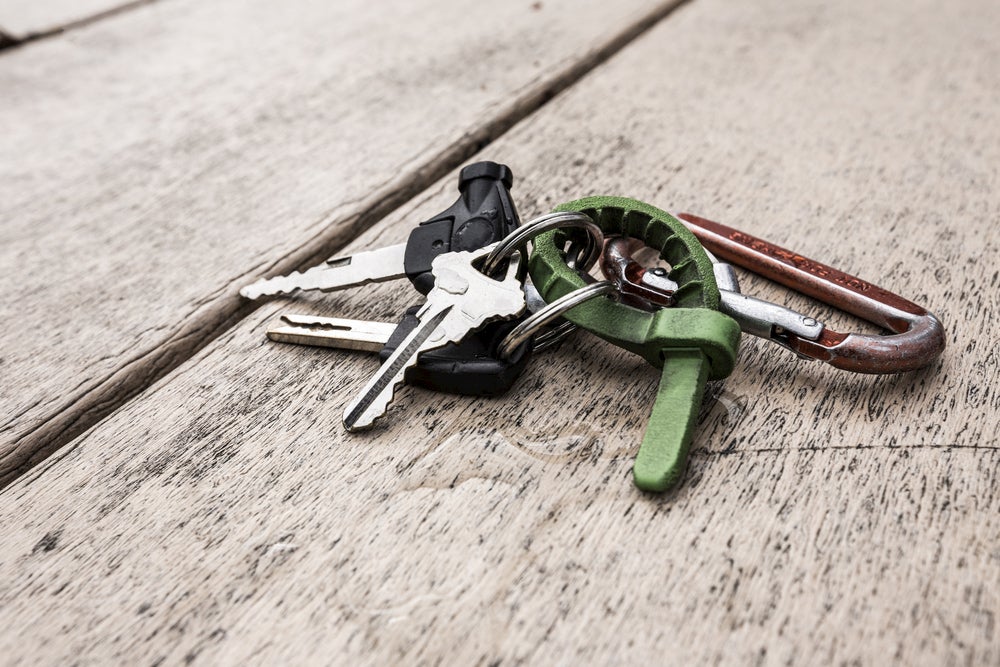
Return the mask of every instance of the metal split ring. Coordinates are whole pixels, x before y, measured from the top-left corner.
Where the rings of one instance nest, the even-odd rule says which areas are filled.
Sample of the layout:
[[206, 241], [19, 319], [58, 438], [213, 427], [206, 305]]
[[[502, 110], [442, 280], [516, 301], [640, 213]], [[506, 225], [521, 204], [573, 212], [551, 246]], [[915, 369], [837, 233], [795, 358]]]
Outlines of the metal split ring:
[[[618, 289], [613, 281], [600, 281], [588, 285], [572, 292], [547, 305], [524, 320], [508, 333], [499, 346], [498, 353], [501, 359], [508, 360], [517, 348], [537, 334], [541, 329], [569, 310], [596, 297], [612, 293], [617, 293]], [[564, 332], [564, 326], [561, 325], [555, 329], [541, 336], [536, 349], [554, 344], [566, 333], [573, 330], [573, 325]], [[549, 339], [545, 340], [546, 335]]]
[[526, 258], [527, 242], [543, 233], [563, 228], [574, 228], [583, 229], [588, 232], [590, 242], [586, 249], [586, 255], [580, 263], [586, 270], [597, 261], [603, 249], [604, 236], [600, 229], [589, 216], [578, 212], [555, 212], [538, 217], [516, 229], [498, 242], [483, 262], [481, 270], [486, 276], [495, 273], [501, 262], [520, 249]]
[[[588, 271], [597, 261], [603, 249], [604, 237], [602, 232], [588, 215], [578, 212], [556, 212], [537, 217], [521, 226], [497, 243], [481, 265], [481, 271], [487, 275], [492, 275], [503, 261], [517, 253], [527, 258], [527, 243], [542, 233], [565, 228], [582, 229], [588, 233], [587, 243], [583, 247], [572, 240], [568, 249], [570, 265], [584, 272]], [[514, 349], [537, 334], [533, 349], [539, 351], [555, 345], [575, 330], [576, 326], [566, 321], [547, 331], [541, 332], [544, 326], [558, 318], [558, 314], [547, 316], [543, 321], [538, 315], [550, 312], [551, 304], [542, 307], [508, 334], [501, 344], [500, 358], [509, 359]], [[536, 300], [541, 301], [536, 292]]]

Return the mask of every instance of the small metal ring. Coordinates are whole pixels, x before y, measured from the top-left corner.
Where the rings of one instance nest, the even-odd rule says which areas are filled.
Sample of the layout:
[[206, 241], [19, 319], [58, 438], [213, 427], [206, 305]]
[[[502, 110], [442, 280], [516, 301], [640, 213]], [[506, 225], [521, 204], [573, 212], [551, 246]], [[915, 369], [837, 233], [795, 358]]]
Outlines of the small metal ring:
[[516, 229], [503, 239], [499, 241], [484, 261], [481, 269], [484, 274], [491, 275], [495, 272], [499, 264], [517, 250], [526, 250], [527, 242], [542, 233], [562, 228], [579, 228], [587, 231], [591, 242], [584, 265], [592, 264], [603, 250], [603, 234], [600, 229], [589, 216], [578, 212], [556, 212], [544, 215], [534, 219]]
[[570, 239], [567, 244], [564, 253], [567, 265], [575, 269], [581, 274], [588, 273], [596, 263], [601, 255], [593, 253], [592, 250], [594, 240], [588, 236], [586, 245], [581, 245], [576, 239]]
[[[577, 270], [581, 275], [589, 272], [598, 259], [591, 251], [593, 240], [588, 236], [586, 245], [581, 246], [576, 240], [569, 240], [565, 252], [567, 265]], [[566, 320], [553, 324], [549, 330], [541, 332], [535, 335], [532, 347], [535, 354], [555, 346], [576, 331], [578, 327], [574, 324]], [[547, 305], [534, 289], [535, 296], [543, 305], [532, 312], [537, 312]]]
[[552, 347], [577, 330], [577, 326], [571, 322], [567, 321], [556, 324], [550, 329], [535, 336], [532, 347], [534, 354]]
[[[595, 297], [617, 292], [617, 285], [611, 281], [600, 281], [588, 285], [572, 292], [554, 301], [524, 320], [508, 333], [499, 346], [498, 351], [500, 358], [506, 360], [510, 358], [515, 350], [533, 336], [542, 328], [569, 310]], [[549, 341], [550, 345], [555, 341]]]

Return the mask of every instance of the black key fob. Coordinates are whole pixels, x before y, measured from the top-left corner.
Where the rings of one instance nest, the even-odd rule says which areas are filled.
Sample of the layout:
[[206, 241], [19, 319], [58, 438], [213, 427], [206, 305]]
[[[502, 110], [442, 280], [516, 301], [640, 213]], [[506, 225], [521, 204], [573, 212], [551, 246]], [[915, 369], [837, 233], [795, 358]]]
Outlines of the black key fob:
[[486, 161], [471, 164], [462, 169], [459, 176], [460, 197], [452, 206], [430, 220], [423, 222], [412, 231], [407, 242], [404, 258], [404, 268], [407, 276], [418, 291], [426, 295], [433, 286], [434, 279], [431, 273], [431, 265], [434, 258], [446, 252], [477, 250], [502, 239], [519, 226], [519, 220], [510, 192], [513, 180], [512, 172], [506, 165]]
[[[407, 370], [404, 379], [406, 383], [418, 385], [440, 392], [474, 396], [496, 396], [508, 391], [523, 371], [531, 355], [531, 342], [526, 342], [517, 348], [508, 362], [497, 357], [497, 350], [504, 337], [521, 321], [516, 319], [508, 321], [493, 322], [474, 332], [458, 343], [450, 343], [440, 348], [424, 352], [419, 357], [416, 365]], [[380, 362], [384, 363], [419, 323], [416, 314], [421, 306], [415, 306], [408, 309], [387, 343], [379, 353]]]

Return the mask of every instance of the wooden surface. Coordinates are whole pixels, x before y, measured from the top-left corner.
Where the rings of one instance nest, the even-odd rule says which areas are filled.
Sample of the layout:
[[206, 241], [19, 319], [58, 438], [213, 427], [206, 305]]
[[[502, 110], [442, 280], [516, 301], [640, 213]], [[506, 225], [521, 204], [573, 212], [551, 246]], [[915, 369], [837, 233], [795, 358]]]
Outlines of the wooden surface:
[[[994, 665], [1000, 660], [1000, 520], [997, 371], [1000, 124], [995, 122], [1000, 86], [1000, 7], [984, 1], [853, 3], [695, 0], [486, 148], [481, 156], [512, 165], [522, 217], [537, 214], [566, 199], [599, 192], [630, 195], [728, 222], [872, 280], [926, 305], [947, 324], [950, 349], [934, 368], [900, 377], [863, 377], [800, 361], [766, 343], [747, 338], [735, 374], [709, 389], [684, 486], [663, 498], [642, 495], [628, 476], [659, 375], [639, 360], [584, 335], [536, 360], [512, 393], [500, 399], [451, 398], [407, 388], [376, 432], [348, 436], [339, 425], [343, 406], [375, 367], [369, 356], [268, 344], [262, 331], [282, 311], [390, 319], [415, 296], [394, 286], [270, 303], [239, 322], [161, 381], [3, 491], [0, 519], [0, 653], [12, 664], [83, 662], [164, 663], [634, 663]], [[357, 249], [403, 240], [411, 223], [450, 204], [455, 186], [452, 172], [349, 245]], [[746, 275], [743, 290], [815, 312], [839, 328], [850, 320]]]
[[157, 0], [0, 0], [0, 29], [15, 41], [31, 40], [42, 36], [46, 36], [108, 18], [115, 14], [136, 8]]
[[0, 385], [0, 485], [13, 479], [166, 373], [248, 311], [236, 288], [262, 273], [284, 273], [330, 255], [362, 229], [408, 199], [669, 10], [675, 2], [503, 4], [484, 14], [474, 2], [300, 2], [292, 12], [275, 2], [169, 0], [138, 9], [52, 39], [4, 52], [0, 76], [0, 126], [17, 131], [0, 133], [0, 262], [9, 269], [0, 278], [0, 316], [11, 324], [0, 331], [5, 382]]

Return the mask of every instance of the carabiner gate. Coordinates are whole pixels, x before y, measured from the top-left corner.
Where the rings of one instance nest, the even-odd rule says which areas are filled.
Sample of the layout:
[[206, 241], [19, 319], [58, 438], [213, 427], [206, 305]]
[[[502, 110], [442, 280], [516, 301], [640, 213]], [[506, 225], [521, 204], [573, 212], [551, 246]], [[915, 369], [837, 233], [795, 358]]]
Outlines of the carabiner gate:
[[[870, 374], [898, 373], [922, 368], [938, 357], [946, 346], [943, 326], [935, 316], [920, 306], [870, 283], [740, 231], [700, 217], [685, 213], [678, 216], [709, 251], [728, 261], [892, 332], [888, 335], [842, 333], [829, 329], [815, 319], [779, 305], [741, 294], [732, 267], [717, 262], [715, 272], [722, 297], [721, 310], [736, 319], [744, 331], [771, 340], [804, 358], [823, 361], [841, 369]], [[614, 280], [623, 294], [660, 306], [670, 306], [672, 301], [672, 283], [662, 270], [647, 270], [630, 258], [628, 239], [614, 239], [607, 242], [601, 265], [605, 275]]]

